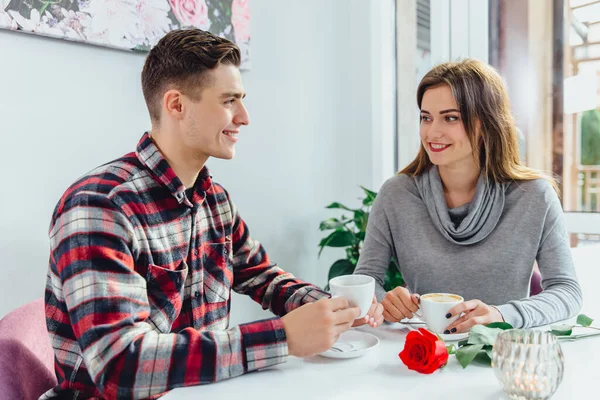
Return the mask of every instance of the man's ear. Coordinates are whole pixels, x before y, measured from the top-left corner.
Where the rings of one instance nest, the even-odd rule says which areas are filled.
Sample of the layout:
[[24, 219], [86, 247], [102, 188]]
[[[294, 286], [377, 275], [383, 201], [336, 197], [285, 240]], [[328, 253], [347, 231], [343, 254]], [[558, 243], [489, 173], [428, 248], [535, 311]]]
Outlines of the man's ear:
[[164, 93], [162, 100], [162, 107], [164, 113], [172, 118], [177, 119], [183, 119], [183, 105], [182, 98], [183, 94], [179, 91], [174, 89], [170, 89]]

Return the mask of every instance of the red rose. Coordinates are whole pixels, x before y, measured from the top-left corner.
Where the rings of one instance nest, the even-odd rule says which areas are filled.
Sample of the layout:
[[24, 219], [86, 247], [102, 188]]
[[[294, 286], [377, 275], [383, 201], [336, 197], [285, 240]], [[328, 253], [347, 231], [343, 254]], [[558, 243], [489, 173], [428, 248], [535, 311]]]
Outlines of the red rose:
[[414, 370], [420, 373], [430, 374], [446, 364], [448, 360], [448, 352], [444, 342], [428, 330], [420, 327], [418, 330], [409, 332], [406, 338], [404, 349], [399, 354], [400, 359], [409, 369]]

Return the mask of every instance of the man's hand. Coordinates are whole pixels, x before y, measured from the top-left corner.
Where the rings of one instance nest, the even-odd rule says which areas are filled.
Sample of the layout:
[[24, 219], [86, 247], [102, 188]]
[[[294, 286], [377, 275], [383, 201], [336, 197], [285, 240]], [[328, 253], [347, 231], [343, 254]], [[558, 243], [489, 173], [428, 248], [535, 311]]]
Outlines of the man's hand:
[[419, 299], [419, 295], [410, 293], [405, 287], [397, 287], [387, 293], [382, 302], [384, 309], [383, 316], [387, 322], [398, 322], [402, 319], [405, 318], [409, 319], [413, 317], [413, 313], [418, 310]]
[[281, 318], [286, 334], [289, 354], [294, 356], [303, 357], [311, 356], [327, 350], [336, 342], [340, 334], [349, 329], [360, 314], [359, 307], [348, 308], [348, 300], [342, 297], [329, 299], [322, 299], [313, 303], [308, 303], [292, 311]]
[[472, 326], [480, 324], [483, 325], [494, 322], [504, 322], [503, 316], [497, 308], [488, 305], [479, 300], [469, 300], [459, 304], [450, 309], [446, 317], [451, 318], [452, 316], [464, 314], [446, 328], [443, 334], [457, 333], [466, 332], [470, 330]]
[[352, 326], [355, 327], [361, 326], [368, 323], [372, 327], [374, 328], [382, 324], [384, 319], [383, 316], [383, 311], [384, 309], [382, 304], [378, 303], [376, 298], [374, 295], [370, 309], [365, 317], [354, 321]]

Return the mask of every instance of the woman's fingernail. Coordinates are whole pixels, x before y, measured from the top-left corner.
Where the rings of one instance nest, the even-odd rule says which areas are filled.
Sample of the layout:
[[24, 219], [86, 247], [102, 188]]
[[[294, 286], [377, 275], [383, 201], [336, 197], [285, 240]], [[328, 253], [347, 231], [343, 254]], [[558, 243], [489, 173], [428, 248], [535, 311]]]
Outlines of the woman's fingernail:
[[451, 318], [452, 314], [451, 316], [451, 313], [448, 313], [444, 316], [448, 319]]
[[449, 330], [445, 330], [444, 333], [444, 334], [448, 334], [451, 332]]
[[452, 328], [451, 331], [453, 333], [454, 333], [458, 330], [456, 328]]

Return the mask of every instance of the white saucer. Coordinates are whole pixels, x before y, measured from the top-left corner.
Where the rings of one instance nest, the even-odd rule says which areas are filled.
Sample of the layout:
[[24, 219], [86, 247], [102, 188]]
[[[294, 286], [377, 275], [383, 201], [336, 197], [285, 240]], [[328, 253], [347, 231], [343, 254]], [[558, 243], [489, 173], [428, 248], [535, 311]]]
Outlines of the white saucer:
[[[469, 332], [462, 332], [464, 333], [446, 334], [438, 334], [444, 342], [451, 342], [460, 341], [469, 338]], [[402, 324], [406, 326], [411, 330], [417, 330], [420, 328], [427, 328], [420, 320], [416, 318], [410, 321], [402, 322]], [[410, 322], [415, 322], [414, 324]]]
[[319, 354], [321, 356], [331, 358], [345, 359], [359, 357], [378, 346], [379, 342], [378, 338], [372, 334], [355, 330], [350, 330], [341, 334], [337, 341], [333, 347], [337, 347], [340, 350], [336, 350], [332, 348], [324, 352]]

